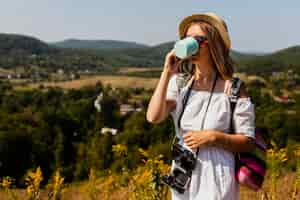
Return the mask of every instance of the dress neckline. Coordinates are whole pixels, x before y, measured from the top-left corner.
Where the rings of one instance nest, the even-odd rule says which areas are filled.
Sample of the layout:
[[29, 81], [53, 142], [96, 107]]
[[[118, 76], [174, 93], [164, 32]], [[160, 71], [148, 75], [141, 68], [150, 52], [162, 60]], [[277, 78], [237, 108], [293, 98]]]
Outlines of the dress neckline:
[[[199, 90], [191, 89], [191, 92], [194, 94], [202, 94], [200, 93], [204, 94], [202, 93], [206, 94], [210, 94], [210, 92], [205, 90]], [[216, 95], [224, 96], [230, 103], [229, 96], [229, 95], [223, 92], [215, 92], [214, 91], [213, 96]], [[251, 103], [251, 97], [241, 97], [243, 98], [238, 98], [237, 102], [238, 101], [239, 102], [250, 101]]]

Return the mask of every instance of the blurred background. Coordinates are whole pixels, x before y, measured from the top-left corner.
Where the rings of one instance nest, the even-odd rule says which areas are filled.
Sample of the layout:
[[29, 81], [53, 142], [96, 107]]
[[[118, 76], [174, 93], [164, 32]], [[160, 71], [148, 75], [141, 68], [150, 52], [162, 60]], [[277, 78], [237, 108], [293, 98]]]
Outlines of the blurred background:
[[285, 1], [231, 1], [221, 2], [216, 0], [188, 1], [139, 1], [135, 0], [127, 1], [113, 0], [109, 1], [93, 0], [86, 1], [56, 0], [12, 0], [1, 2], [0, 15], [0, 172], [1, 182], [0, 199], [171, 199], [168, 189], [161, 181], [160, 176], [168, 172], [170, 164], [171, 140], [174, 135], [173, 122], [169, 119], [160, 124], [155, 125], [147, 123], [145, 116], [148, 103], [161, 73], [165, 55], [173, 48], [174, 42], [178, 40], [178, 25], [181, 19], [190, 14], [212, 11], [223, 17], [228, 26], [232, 42], [231, 56], [237, 62], [235, 75], [246, 81], [248, 92], [252, 99], [256, 109], [256, 123], [268, 136], [268, 152], [259, 156], [267, 161], [269, 168], [262, 191], [254, 192], [242, 187], [241, 199], [299, 199], [300, 173], [300, 45], [300, 28], [297, 24], [300, 20], [300, 2], [295, 0]]

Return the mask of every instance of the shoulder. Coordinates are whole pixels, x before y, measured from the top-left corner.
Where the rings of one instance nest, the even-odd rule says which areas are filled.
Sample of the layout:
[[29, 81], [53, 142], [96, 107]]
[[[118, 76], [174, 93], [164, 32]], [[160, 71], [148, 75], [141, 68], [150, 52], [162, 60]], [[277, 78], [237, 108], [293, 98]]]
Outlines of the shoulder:
[[176, 88], [178, 90], [182, 90], [180, 89], [186, 88], [191, 85], [193, 78], [183, 74], [182, 75], [180, 74], [176, 74], [172, 75], [172, 76], [169, 81], [169, 88], [173, 88], [174, 89]]

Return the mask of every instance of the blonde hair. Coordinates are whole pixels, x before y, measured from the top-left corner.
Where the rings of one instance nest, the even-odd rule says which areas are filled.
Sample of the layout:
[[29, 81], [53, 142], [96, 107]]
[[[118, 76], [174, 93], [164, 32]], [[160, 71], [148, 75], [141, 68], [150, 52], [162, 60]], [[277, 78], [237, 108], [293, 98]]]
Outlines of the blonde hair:
[[[230, 49], [226, 48], [226, 46], [217, 29], [211, 25], [206, 22], [197, 20], [199, 21], [194, 21], [189, 24], [190, 27], [193, 24], [198, 24], [202, 30], [206, 33], [206, 35], [209, 45], [208, 44], [210, 55], [214, 63], [216, 69], [220, 77], [225, 80], [230, 79], [232, 78], [234, 70], [234, 66], [235, 64], [230, 55]], [[225, 22], [224, 24], [225, 28], [227, 28]], [[193, 72], [195, 71], [194, 69]]]

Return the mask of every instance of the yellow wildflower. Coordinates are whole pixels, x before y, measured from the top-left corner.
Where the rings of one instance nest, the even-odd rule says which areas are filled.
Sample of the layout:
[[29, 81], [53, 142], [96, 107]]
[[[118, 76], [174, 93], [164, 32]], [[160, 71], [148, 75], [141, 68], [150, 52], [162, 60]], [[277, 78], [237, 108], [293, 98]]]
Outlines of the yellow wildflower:
[[1, 187], [3, 187], [5, 189], [9, 189], [11, 186], [13, 182], [13, 179], [9, 177], [6, 177], [2, 179], [1, 183]]

